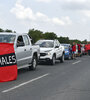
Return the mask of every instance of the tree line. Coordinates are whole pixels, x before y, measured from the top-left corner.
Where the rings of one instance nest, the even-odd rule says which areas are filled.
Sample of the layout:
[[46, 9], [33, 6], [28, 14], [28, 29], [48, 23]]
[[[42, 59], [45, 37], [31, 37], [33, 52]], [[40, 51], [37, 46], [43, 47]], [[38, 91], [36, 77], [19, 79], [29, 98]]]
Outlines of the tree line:
[[16, 33], [16, 31], [13, 31], [9, 29], [4, 30], [1, 28], [0, 27], [0, 32], [7, 32], [12, 33]]
[[[39, 30], [31, 29], [28, 31], [28, 35], [32, 38], [33, 42], [34, 43], [39, 40], [42, 39], [48, 39], [53, 40], [54, 39], [58, 39], [60, 43], [63, 43], [72, 44], [73, 42], [78, 43], [87, 44], [88, 41], [86, 39], [83, 41], [75, 39], [73, 40], [69, 39], [69, 37], [61, 37], [63, 36], [58, 37], [54, 32], [45, 32], [45, 33]], [[0, 32], [7, 32], [12, 33], [16, 33], [16, 31], [13, 31], [9, 29], [4, 30], [1, 28], [0, 27]]]
[[78, 43], [87, 44], [88, 41], [85, 39], [84, 41], [76, 40], [78, 39], [70, 40], [69, 37], [61, 37], [63, 36], [58, 37], [54, 32], [45, 32], [45, 33], [39, 30], [31, 29], [30, 29], [28, 33], [31, 38], [33, 39], [34, 43], [39, 40], [42, 39], [48, 39], [53, 40], [54, 39], [58, 39], [60, 43], [63, 43], [72, 44], [73, 42]]

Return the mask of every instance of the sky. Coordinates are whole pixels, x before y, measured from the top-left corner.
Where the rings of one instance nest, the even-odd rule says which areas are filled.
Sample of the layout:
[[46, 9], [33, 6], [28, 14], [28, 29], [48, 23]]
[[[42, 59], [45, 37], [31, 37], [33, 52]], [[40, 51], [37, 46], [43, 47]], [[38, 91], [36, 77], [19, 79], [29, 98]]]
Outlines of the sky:
[[85, 39], [90, 40], [90, 0], [0, 0], [0, 28], [6, 29], [10, 29], [14, 30], [18, 33], [26, 33], [30, 30], [28, 29], [32, 29], [32, 28], [40, 30], [44, 32], [54, 32], [59, 36], [67, 37], [67, 35], [70, 39], [74, 39], [85, 40]]

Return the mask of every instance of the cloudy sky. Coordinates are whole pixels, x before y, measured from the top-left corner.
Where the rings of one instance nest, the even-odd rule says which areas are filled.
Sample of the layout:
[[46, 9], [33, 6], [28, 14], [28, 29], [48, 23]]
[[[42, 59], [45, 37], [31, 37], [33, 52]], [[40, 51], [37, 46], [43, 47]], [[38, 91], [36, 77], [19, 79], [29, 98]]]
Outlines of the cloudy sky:
[[83, 40], [85, 39], [90, 40], [90, 0], [0, 0], [0, 27], [4, 29], [10, 29], [15, 30], [15, 31], [20, 33], [21, 32], [28, 32], [28, 30], [33, 28], [38, 29], [45, 32], [54, 32], [59, 36], [67, 36], [71, 38], [69, 39], [78, 39]]

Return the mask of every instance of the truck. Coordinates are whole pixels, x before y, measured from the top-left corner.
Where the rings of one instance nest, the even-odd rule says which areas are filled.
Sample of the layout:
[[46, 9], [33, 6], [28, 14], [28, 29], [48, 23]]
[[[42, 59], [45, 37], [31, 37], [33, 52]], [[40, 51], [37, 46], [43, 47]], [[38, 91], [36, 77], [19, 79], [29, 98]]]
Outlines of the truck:
[[40, 47], [40, 57], [39, 61], [45, 61], [51, 64], [52, 65], [54, 65], [56, 61], [57, 60], [61, 60], [59, 61], [63, 63], [64, 61], [64, 52], [65, 54], [64, 46], [61, 45], [58, 40], [54, 39], [56, 40], [38, 40], [35, 44], [35, 45], [39, 45]]
[[2, 32], [4, 33], [0, 33], [0, 43], [13, 43], [15, 53], [17, 62], [18, 69], [26, 67], [29, 67], [30, 70], [35, 70], [38, 64], [39, 57], [40, 55], [40, 50], [39, 46], [32, 45], [31, 40], [31, 38], [27, 35], [29, 34], [23, 33], [6, 33]]

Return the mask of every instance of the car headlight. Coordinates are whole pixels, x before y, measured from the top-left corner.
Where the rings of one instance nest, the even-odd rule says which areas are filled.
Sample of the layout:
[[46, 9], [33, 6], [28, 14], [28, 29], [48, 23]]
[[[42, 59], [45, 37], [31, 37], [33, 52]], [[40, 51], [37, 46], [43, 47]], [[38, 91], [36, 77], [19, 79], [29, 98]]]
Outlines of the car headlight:
[[47, 56], [51, 55], [51, 51], [53, 50], [49, 50], [45, 51], [46, 55], [49, 55]]
[[51, 55], [50, 51], [49, 53], [48, 51], [47, 55]]

